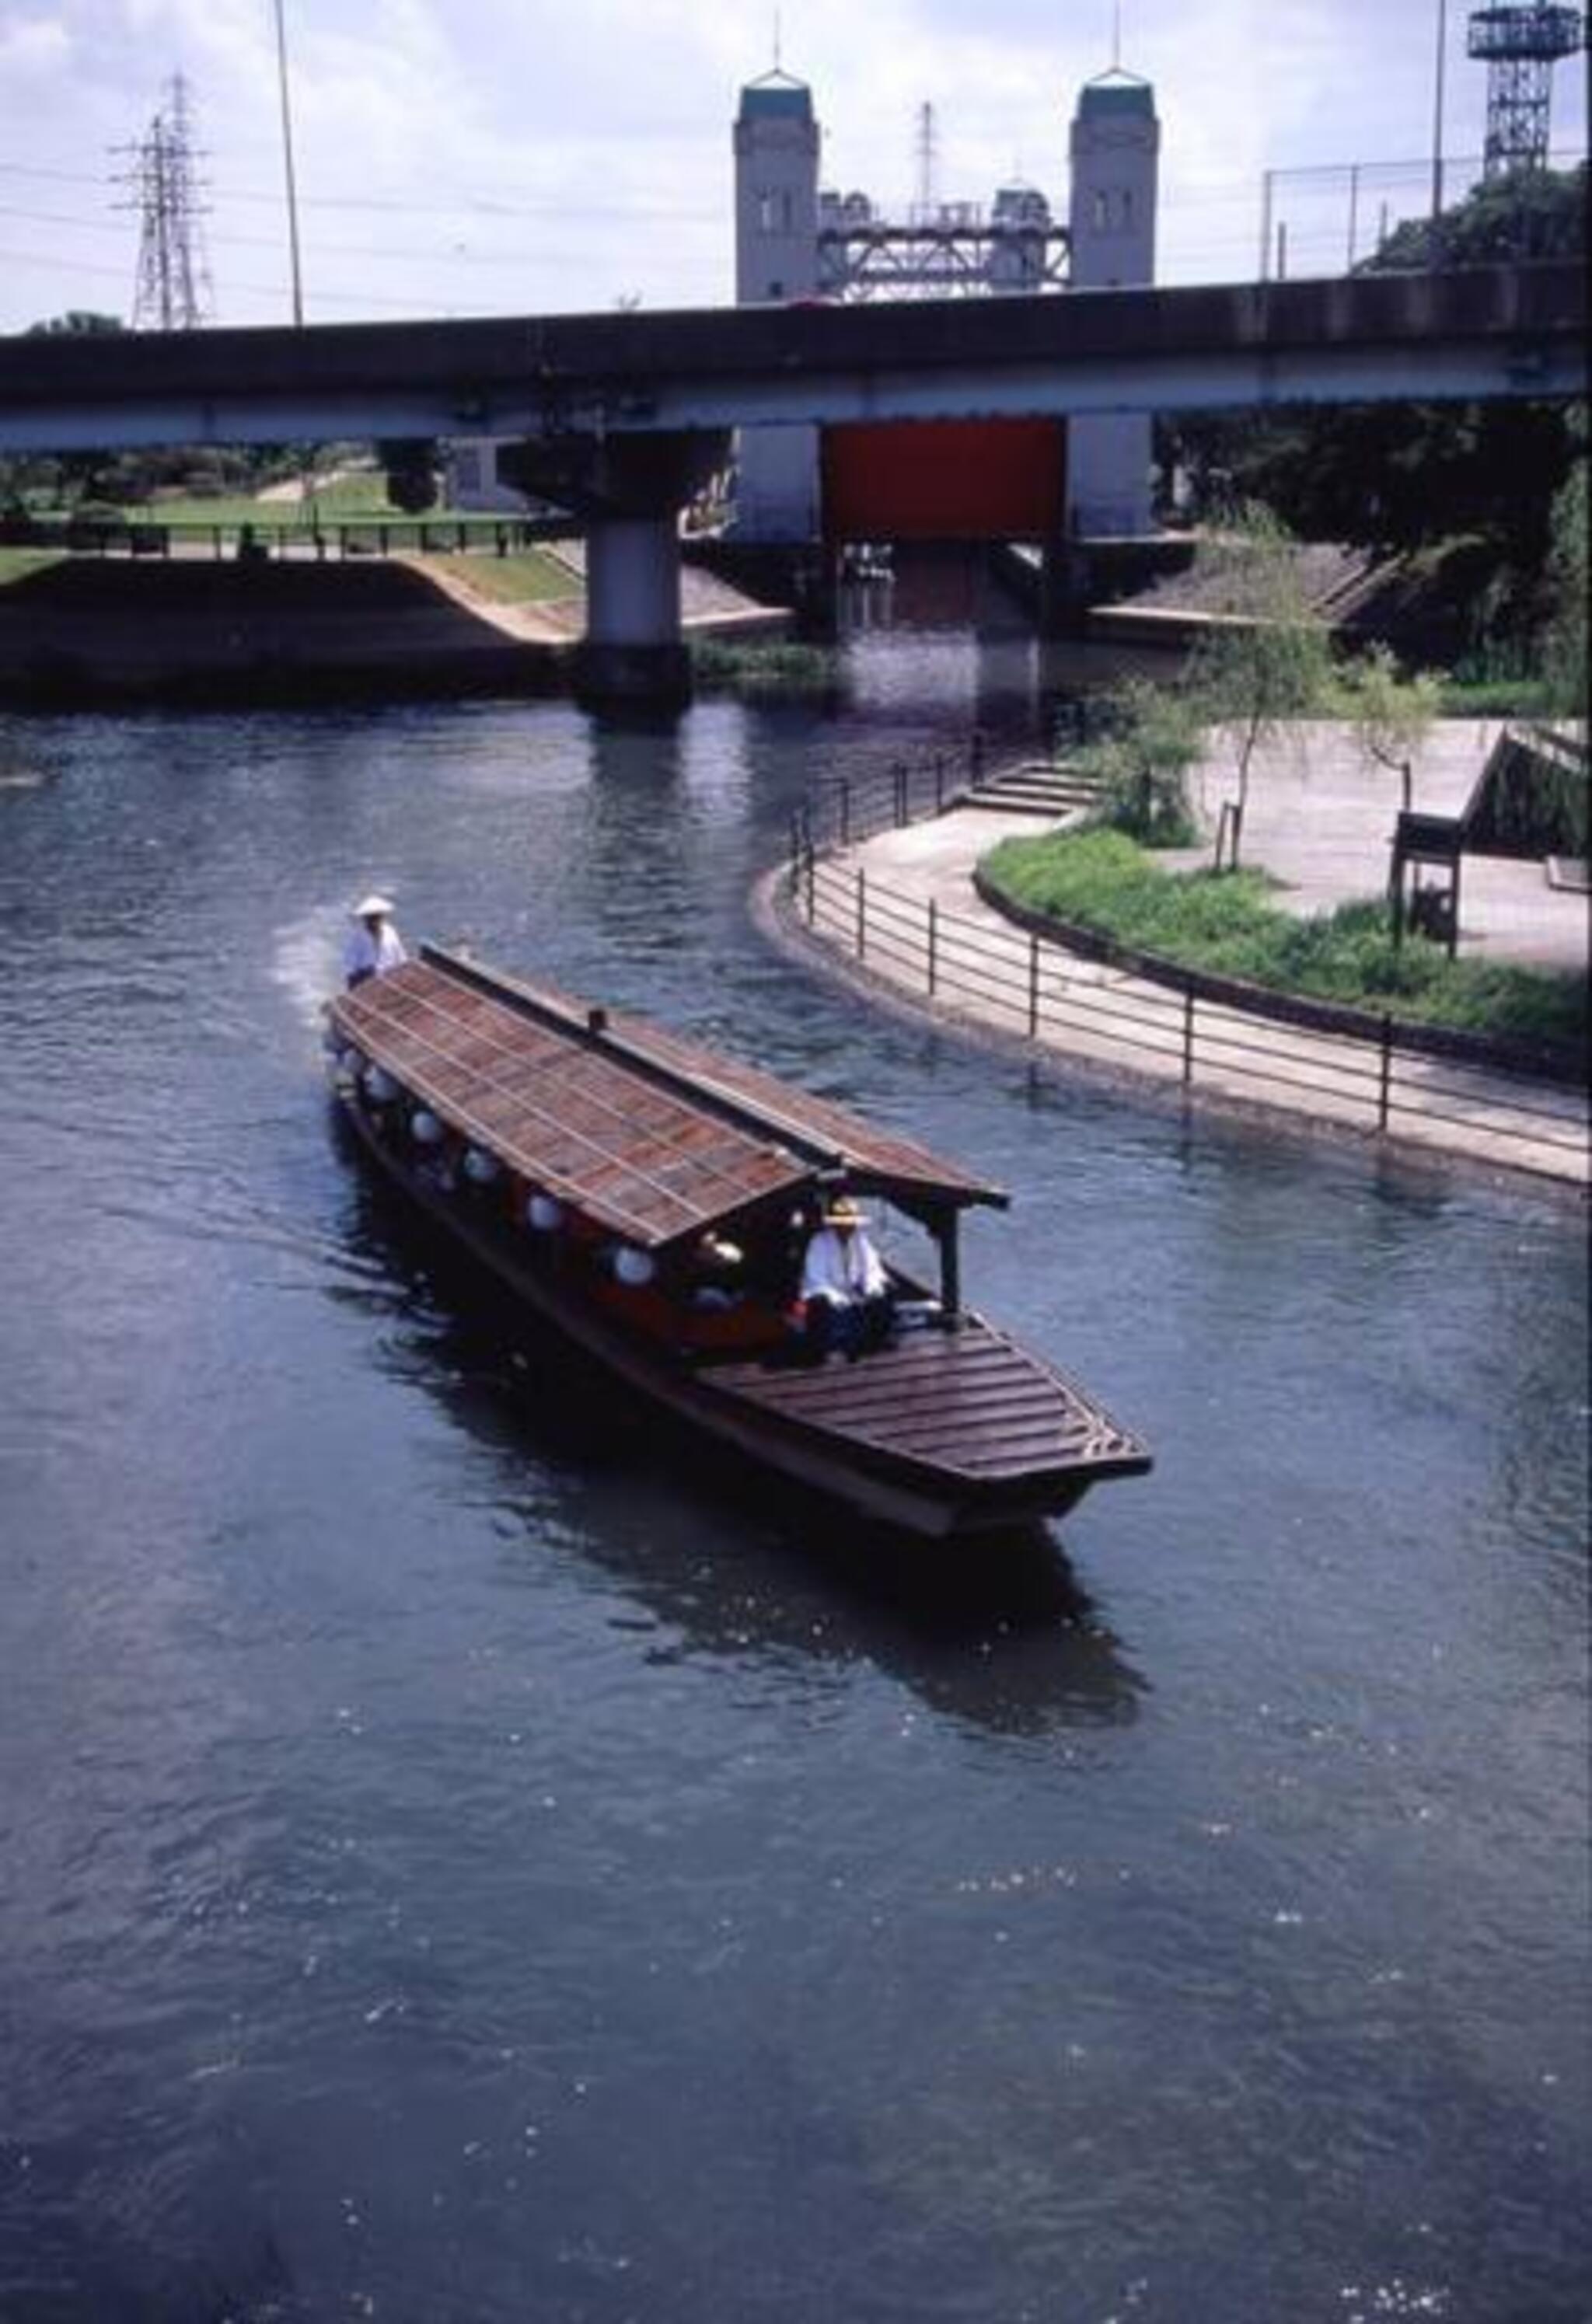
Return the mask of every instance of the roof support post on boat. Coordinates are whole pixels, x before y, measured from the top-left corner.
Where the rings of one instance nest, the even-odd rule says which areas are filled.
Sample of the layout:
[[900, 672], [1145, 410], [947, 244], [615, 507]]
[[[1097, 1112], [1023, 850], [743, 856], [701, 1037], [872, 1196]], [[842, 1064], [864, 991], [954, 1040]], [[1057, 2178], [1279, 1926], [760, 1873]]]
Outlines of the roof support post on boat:
[[959, 1320], [961, 1304], [958, 1231], [958, 1213], [955, 1207], [948, 1207], [937, 1215], [932, 1230], [939, 1250], [940, 1273], [940, 1301], [943, 1318], [948, 1326], [954, 1328]]

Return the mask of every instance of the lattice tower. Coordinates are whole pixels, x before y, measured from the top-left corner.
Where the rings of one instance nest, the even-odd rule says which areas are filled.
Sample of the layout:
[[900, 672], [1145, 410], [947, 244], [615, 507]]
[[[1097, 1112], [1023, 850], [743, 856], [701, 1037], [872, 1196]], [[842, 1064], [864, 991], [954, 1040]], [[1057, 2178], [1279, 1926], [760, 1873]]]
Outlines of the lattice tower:
[[164, 107], [153, 116], [145, 137], [133, 150], [133, 163], [124, 180], [134, 189], [134, 204], [141, 213], [141, 232], [133, 318], [134, 328], [192, 329], [208, 320], [214, 303], [200, 223], [205, 209], [192, 138], [192, 111], [185, 79], [180, 72], [169, 83]]
[[1516, 171], [1544, 170], [1549, 153], [1551, 76], [1554, 64], [1585, 46], [1585, 23], [1579, 10], [1537, 0], [1532, 4], [1478, 9], [1468, 20], [1467, 54], [1488, 62], [1487, 123], [1484, 152], [1484, 177], [1493, 179]]

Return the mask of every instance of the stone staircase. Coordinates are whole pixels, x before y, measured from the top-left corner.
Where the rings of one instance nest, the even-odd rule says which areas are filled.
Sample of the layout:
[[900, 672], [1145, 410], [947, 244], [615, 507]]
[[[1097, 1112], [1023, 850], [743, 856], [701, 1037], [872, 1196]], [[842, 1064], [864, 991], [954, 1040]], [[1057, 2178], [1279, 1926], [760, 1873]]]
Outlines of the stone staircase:
[[1319, 619], [1334, 627], [1349, 626], [1401, 575], [1405, 560], [1401, 557], [1381, 558], [1343, 550], [1341, 568], [1330, 576], [1326, 586], [1310, 598], [1310, 609]]
[[1036, 761], [995, 769], [977, 778], [967, 794], [969, 803], [984, 807], [1060, 819], [1083, 812], [1096, 805], [1099, 793], [1099, 779], [1075, 767]]

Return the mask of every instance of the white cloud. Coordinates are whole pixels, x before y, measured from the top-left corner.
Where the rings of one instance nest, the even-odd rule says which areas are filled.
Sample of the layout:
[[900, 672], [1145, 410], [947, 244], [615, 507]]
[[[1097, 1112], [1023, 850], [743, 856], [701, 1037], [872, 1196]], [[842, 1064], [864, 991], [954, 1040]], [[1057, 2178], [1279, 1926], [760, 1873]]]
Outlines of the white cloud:
[[20, 19], [0, 28], [0, 84], [22, 86], [28, 78], [54, 77], [66, 66], [71, 52], [71, 41], [65, 24], [55, 19], [37, 17]]

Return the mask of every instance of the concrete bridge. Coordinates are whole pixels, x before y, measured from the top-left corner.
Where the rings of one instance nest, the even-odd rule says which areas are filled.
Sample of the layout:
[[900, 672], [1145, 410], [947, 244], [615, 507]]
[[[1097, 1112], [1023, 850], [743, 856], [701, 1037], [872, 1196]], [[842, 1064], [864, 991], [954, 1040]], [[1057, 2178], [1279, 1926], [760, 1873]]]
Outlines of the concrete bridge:
[[1586, 273], [1575, 263], [1282, 282], [847, 307], [811, 303], [706, 310], [86, 337], [48, 336], [0, 338], [0, 451], [15, 453], [153, 445], [465, 437], [517, 438], [526, 481], [577, 511], [588, 529], [588, 644], [620, 665], [679, 653], [677, 511], [723, 457], [731, 429], [892, 420], [1049, 417], [1328, 402], [1586, 395]]

